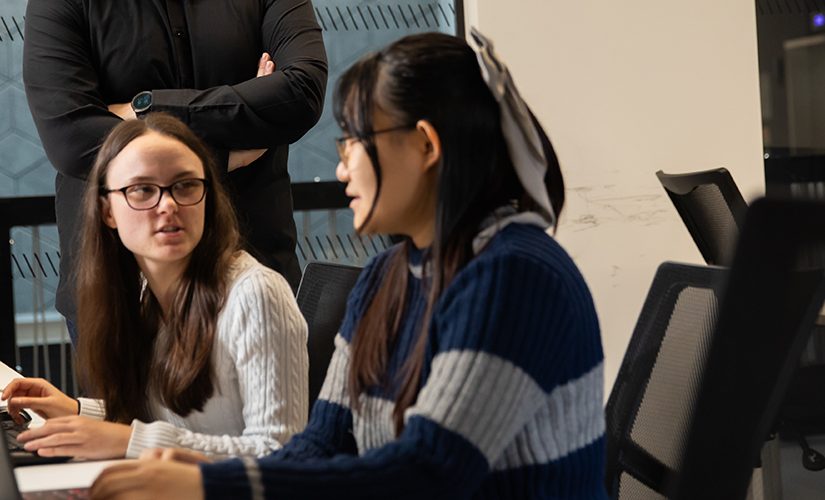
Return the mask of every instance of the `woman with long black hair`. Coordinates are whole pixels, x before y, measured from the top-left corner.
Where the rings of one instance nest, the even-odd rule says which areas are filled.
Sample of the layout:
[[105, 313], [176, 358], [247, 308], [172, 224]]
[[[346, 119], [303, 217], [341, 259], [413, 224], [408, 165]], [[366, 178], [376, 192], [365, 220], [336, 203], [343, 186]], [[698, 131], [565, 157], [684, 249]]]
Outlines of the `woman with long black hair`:
[[[603, 356], [597, 318], [588, 288], [572, 260], [547, 231], [555, 226], [565, 200], [562, 176], [550, 142], [517, 93], [506, 70], [483, 37], [475, 32], [476, 52], [461, 39], [441, 34], [412, 35], [358, 62], [341, 77], [335, 94], [335, 114], [345, 134], [338, 142], [340, 158], [336, 176], [347, 185], [357, 231], [405, 235], [405, 240], [370, 262], [351, 294], [322, 392], [311, 413], [309, 426], [279, 451], [264, 459], [200, 464], [199, 468], [171, 461], [150, 460], [106, 470], [91, 491], [102, 498], [131, 495], [226, 498], [604, 498]], [[198, 461], [192, 454], [167, 452], [162, 457]]]

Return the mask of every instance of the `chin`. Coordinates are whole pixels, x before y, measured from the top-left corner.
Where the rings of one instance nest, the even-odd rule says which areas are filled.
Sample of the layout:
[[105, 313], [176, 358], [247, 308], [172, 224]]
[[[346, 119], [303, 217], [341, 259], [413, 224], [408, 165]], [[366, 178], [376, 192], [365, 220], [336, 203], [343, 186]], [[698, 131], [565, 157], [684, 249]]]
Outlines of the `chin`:
[[160, 262], [176, 262], [190, 257], [194, 249], [192, 248], [180, 247], [178, 248], [168, 248], [163, 251], [157, 253], [154, 257], [154, 259]]
[[[375, 222], [371, 222], [365, 227], [361, 227], [357, 232], [361, 235], [370, 236], [378, 234], [390, 234], [382, 230], [373, 223]], [[357, 230], [359, 226], [356, 226], [356, 230]]]
[[359, 216], [358, 214], [354, 214], [353, 221], [353, 228], [355, 231], [363, 233], [366, 228], [363, 227], [365, 216]]

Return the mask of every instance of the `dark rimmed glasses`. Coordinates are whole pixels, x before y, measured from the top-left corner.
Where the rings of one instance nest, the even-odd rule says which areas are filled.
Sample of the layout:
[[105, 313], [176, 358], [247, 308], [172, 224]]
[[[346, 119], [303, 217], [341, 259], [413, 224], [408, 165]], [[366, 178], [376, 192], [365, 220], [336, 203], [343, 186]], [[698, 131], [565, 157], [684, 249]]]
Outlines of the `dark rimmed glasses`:
[[204, 199], [209, 183], [206, 179], [196, 178], [192, 179], [183, 179], [166, 186], [150, 183], [138, 183], [116, 189], [109, 189], [101, 186], [100, 194], [104, 196], [114, 192], [121, 192], [130, 208], [137, 210], [150, 210], [158, 207], [164, 192], [168, 192], [178, 206], [190, 206], [198, 204]]
[[347, 148], [350, 141], [363, 141], [378, 135], [391, 132], [414, 129], [416, 125], [401, 125], [365, 133], [355, 136], [344, 136], [335, 138], [336, 146], [340, 160], [345, 164], [347, 164], [348, 157]]

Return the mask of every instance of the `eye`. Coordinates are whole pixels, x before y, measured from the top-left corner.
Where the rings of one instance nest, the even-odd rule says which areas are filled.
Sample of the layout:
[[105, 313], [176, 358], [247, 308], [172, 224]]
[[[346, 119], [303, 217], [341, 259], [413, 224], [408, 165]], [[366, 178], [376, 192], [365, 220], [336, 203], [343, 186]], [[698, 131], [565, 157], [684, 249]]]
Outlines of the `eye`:
[[155, 196], [158, 192], [158, 187], [151, 184], [138, 184], [127, 187], [126, 191], [126, 195], [131, 198], [138, 199], [149, 199]]
[[201, 185], [200, 180], [192, 179], [187, 179], [176, 182], [173, 186], [173, 189], [177, 192], [184, 192], [199, 189]]

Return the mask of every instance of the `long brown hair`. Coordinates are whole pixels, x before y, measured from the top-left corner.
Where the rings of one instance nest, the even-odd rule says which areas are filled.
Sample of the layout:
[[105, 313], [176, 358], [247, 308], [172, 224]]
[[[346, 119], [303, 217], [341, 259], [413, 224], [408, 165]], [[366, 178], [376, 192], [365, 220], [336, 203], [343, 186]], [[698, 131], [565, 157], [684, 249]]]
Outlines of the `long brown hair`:
[[[369, 386], [382, 385], [393, 388], [395, 396], [394, 420], [397, 434], [403, 429], [403, 414], [417, 399], [428, 338], [430, 318], [438, 299], [456, 275], [473, 257], [472, 242], [484, 218], [501, 205], [514, 205], [520, 212], [537, 206], [525, 193], [515, 173], [503, 135], [498, 104], [484, 82], [474, 53], [464, 40], [438, 32], [406, 36], [378, 53], [369, 55], [356, 63], [339, 78], [334, 97], [334, 110], [337, 121], [346, 133], [363, 143], [375, 172], [377, 189], [372, 207], [362, 228], [372, 216], [381, 194], [382, 170], [372, 136], [374, 111], [379, 107], [400, 125], [427, 119], [438, 132], [442, 146], [442, 157], [437, 169], [437, 206], [434, 243], [425, 258], [427, 301], [418, 336], [397, 380], [386, 380], [386, 369], [405, 310], [408, 275], [407, 261], [411, 243], [408, 239], [393, 250], [383, 271], [385, 277], [356, 327], [353, 339], [348, 388], [353, 406], [357, 410], [360, 395]], [[564, 203], [564, 182], [552, 145], [537, 120], [533, 118], [544, 148], [548, 166], [545, 182], [555, 214], [560, 216]]]
[[[235, 214], [208, 149], [184, 123], [169, 115], [154, 113], [141, 120], [127, 120], [115, 127], [103, 143], [88, 179], [83, 201], [82, 228], [77, 274], [78, 325], [79, 333], [77, 364], [80, 382], [88, 395], [104, 399], [108, 421], [127, 422], [134, 418], [145, 420], [151, 419], [147, 397], [149, 388], [160, 397], [162, 403], [177, 414], [185, 416], [194, 410], [200, 410], [214, 391], [211, 357], [218, 315], [225, 299], [227, 271], [240, 242]], [[208, 183], [203, 236], [193, 250], [186, 270], [176, 288], [168, 316], [163, 321], [168, 342], [162, 355], [155, 356], [155, 343], [163, 315], [159, 303], [144, 281], [134, 256], [122, 243], [116, 231], [103, 223], [101, 188], [105, 187], [107, 172], [111, 161], [132, 141], [150, 132], [155, 132], [177, 140], [195, 153], [202, 163]]]

